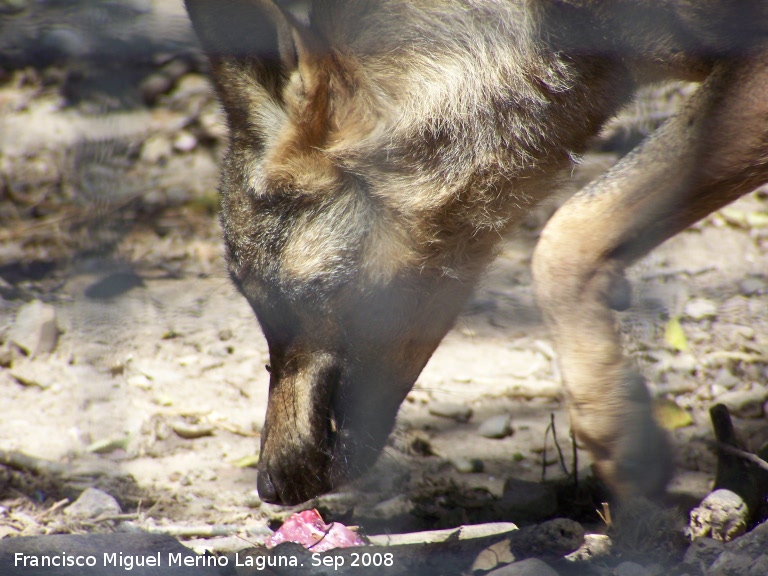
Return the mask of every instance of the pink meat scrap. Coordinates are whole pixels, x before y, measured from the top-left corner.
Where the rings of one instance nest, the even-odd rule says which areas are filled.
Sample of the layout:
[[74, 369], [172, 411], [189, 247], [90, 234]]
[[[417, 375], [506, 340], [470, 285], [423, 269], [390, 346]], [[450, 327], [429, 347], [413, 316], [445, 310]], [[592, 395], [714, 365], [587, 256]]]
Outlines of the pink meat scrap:
[[325, 523], [317, 510], [314, 509], [292, 514], [274, 534], [264, 541], [268, 549], [284, 542], [295, 542], [314, 552], [323, 552], [331, 549], [365, 545], [365, 543], [357, 533], [340, 523], [336, 522], [329, 524]]

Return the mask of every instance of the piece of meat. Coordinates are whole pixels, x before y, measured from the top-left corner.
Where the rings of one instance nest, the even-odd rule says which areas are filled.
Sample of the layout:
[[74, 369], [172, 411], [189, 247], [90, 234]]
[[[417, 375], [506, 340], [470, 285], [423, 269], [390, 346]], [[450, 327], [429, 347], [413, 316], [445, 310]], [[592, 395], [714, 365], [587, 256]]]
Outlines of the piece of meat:
[[295, 542], [314, 552], [323, 552], [331, 549], [365, 545], [364, 541], [357, 533], [340, 523], [336, 522], [326, 524], [317, 510], [313, 509], [293, 514], [284, 523], [273, 535], [265, 540], [266, 548], [272, 548], [283, 542]]

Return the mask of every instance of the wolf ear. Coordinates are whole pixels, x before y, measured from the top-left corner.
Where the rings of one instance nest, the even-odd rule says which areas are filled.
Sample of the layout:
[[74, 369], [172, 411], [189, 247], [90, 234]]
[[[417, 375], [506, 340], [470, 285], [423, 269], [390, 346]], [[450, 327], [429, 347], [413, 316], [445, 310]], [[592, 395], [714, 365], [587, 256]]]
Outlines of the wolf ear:
[[[320, 48], [320, 43], [288, 5], [298, 3], [282, 0], [185, 0], [186, 7], [197, 35], [205, 51], [215, 66], [217, 62], [233, 59], [242, 66], [256, 64], [271, 76], [284, 78], [291, 71], [302, 66], [302, 61], [311, 58], [310, 54]], [[263, 84], [270, 84], [265, 77]]]

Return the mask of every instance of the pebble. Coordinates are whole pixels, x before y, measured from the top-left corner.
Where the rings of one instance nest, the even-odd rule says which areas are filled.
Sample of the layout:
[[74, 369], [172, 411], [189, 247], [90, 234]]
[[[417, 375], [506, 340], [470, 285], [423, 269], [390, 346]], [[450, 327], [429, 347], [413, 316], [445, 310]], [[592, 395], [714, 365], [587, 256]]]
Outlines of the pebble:
[[714, 379], [714, 384], [720, 386], [730, 390], [740, 383], [740, 379], [734, 375], [731, 371], [725, 368], [721, 368], [718, 372]]
[[465, 422], [469, 421], [472, 415], [472, 409], [464, 405], [460, 404], [445, 402], [433, 402], [428, 407], [428, 411], [431, 415], [455, 420], [459, 422]]
[[382, 520], [389, 520], [407, 517], [411, 514], [414, 508], [414, 504], [409, 498], [404, 495], [399, 495], [379, 503], [371, 510], [371, 517]]
[[707, 576], [750, 576], [749, 571], [753, 561], [750, 557], [729, 551], [726, 551], [718, 557], [718, 558], [706, 573]]
[[745, 296], [751, 296], [763, 294], [768, 292], [768, 282], [760, 278], [753, 278], [755, 277], [742, 280], [739, 284], [740, 293]]
[[173, 148], [178, 151], [183, 152], [189, 152], [195, 149], [198, 144], [197, 138], [192, 134], [186, 131], [181, 130], [173, 141]]
[[15, 286], [11, 284], [4, 279], [0, 275], [0, 299], [12, 300], [19, 297], [21, 291]]
[[745, 533], [747, 526], [748, 509], [743, 499], [732, 491], [724, 489], [718, 489], [706, 496], [699, 505], [690, 512], [689, 530], [693, 538], [709, 537], [727, 542]]
[[651, 573], [643, 566], [634, 562], [626, 561], [620, 564], [615, 568], [614, 573], [615, 576], [651, 576]]
[[21, 12], [27, 9], [30, 0], [3, 0], [0, 4], [0, 14], [16, 14]]
[[725, 549], [725, 545], [722, 541], [707, 537], [701, 537], [694, 540], [688, 548], [686, 552], [683, 560], [685, 564], [698, 568], [699, 572], [704, 573], [715, 561]]
[[10, 371], [10, 376], [23, 386], [32, 387], [37, 387], [43, 389], [51, 388], [55, 383], [53, 372], [51, 371], [50, 367], [34, 363], [27, 362], [22, 364], [16, 364]]
[[734, 416], [742, 418], [762, 418], [764, 413], [763, 406], [768, 398], [768, 390], [761, 386], [757, 386], [747, 390], [737, 390], [728, 392], [719, 396], [718, 402], [725, 404]]
[[768, 554], [763, 554], [754, 561], [749, 570], [748, 576], [764, 576], [768, 574]]
[[585, 534], [583, 544], [575, 551], [564, 557], [571, 562], [582, 562], [589, 561], [596, 558], [602, 558], [608, 556], [611, 551], [612, 543], [609, 536], [601, 534]]
[[478, 429], [478, 433], [485, 438], [496, 439], [502, 439], [512, 435], [511, 416], [507, 414], [504, 414], [493, 417], [487, 419], [482, 423]]
[[558, 576], [558, 573], [551, 567], [543, 561], [536, 558], [531, 558], [510, 564], [487, 573], [487, 576]]
[[139, 86], [139, 89], [145, 101], [150, 103], [155, 101], [161, 95], [170, 91], [174, 84], [174, 79], [168, 75], [162, 72], [156, 72], [146, 76]]
[[121, 514], [122, 510], [116, 499], [109, 494], [101, 490], [90, 487], [83, 491], [74, 503], [64, 509], [64, 514], [81, 519], [93, 519], [100, 516]]
[[550, 517], [558, 510], [557, 494], [553, 486], [546, 484], [521, 480], [514, 478], [510, 478], [505, 481], [502, 498], [497, 505], [503, 509], [502, 517], [512, 518], [518, 521], [532, 522]]
[[56, 318], [56, 311], [54, 306], [44, 303], [39, 300], [33, 300], [19, 309], [15, 321], [8, 334], [8, 340], [24, 351], [28, 355], [33, 357], [42, 354], [50, 353], [55, 350], [60, 332]]
[[451, 463], [458, 472], [463, 473], [478, 473], [484, 471], [484, 465], [483, 461], [477, 458], [460, 458], [451, 459]]
[[689, 318], [697, 321], [715, 317], [717, 314], [717, 305], [712, 301], [705, 299], [693, 299], [686, 304], [684, 308], [684, 315]]
[[157, 134], [149, 137], [145, 140], [141, 150], [141, 160], [145, 161], [151, 164], [156, 164], [162, 160], [166, 159], [172, 155], [173, 146], [170, 140], [164, 135]]

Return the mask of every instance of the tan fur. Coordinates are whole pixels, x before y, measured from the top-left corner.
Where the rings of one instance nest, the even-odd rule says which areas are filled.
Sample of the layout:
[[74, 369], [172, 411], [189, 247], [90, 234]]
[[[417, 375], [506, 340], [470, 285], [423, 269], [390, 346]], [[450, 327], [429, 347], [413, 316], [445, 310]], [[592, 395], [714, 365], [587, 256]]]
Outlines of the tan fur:
[[231, 278], [253, 306], [269, 342], [272, 368], [270, 405], [262, 441], [259, 488], [265, 500], [287, 503], [301, 502], [362, 472], [374, 460], [392, 426], [399, 405], [497, 250], [499, 238], [554, 189], [595, 135], [640, 86], [668, 78], [705, 81], [689, 106], [612, 172], [568, 203], [546, 228], [533, 262], [539, 300], [559, 350], [575, 431], [592, 452], [603, 475], [617, 493], [648, 493], [662, 488], [666, 479], [665, 440], [651, 419], [647, 389], [623, 359], [609, 306], [622, 301], [624, 267], [659, 243], [706, 214], [767, 180], [768, 5], [761, 0], [378, 0], [365, 1], [315, 0], [306, 26], [287, 0], [187, 0], [187, 7], [211, 61], [212, 73], [230, 123], [231, 145], [222, 170], [222, 218]]

